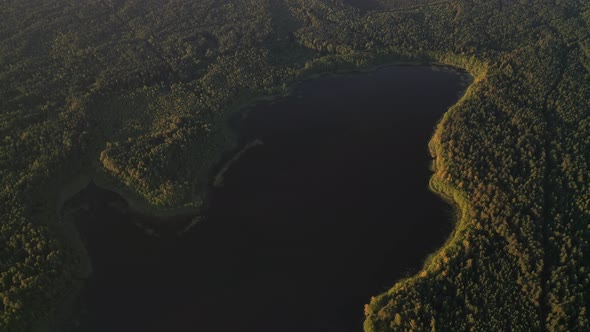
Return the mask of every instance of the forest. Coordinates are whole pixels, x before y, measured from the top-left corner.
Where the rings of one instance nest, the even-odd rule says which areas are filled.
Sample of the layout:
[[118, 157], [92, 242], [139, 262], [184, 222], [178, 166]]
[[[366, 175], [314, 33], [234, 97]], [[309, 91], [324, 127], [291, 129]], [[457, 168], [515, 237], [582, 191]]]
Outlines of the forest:
[[288, 93], [290, 85], [319, 73], [368, 67], [385, 63], [442, 63], [467, 70], [475, 79], [461, 100], [450, 108], [436, 128], [429, 146], [435, 170], [429, 186], [456, 203], [462, 213], [448, 242], [428, 258], [419, 274], [396, 282], [383, 294], [376, 294], [365, 307], [365, 332], [406, 331], [585, 331], [590, 330], [590, 16], [590, 2], [583, 0], [166, 0], [6, 0], [0, 2], [0, 331], [27, 331], [55, 323], [56, 307], [80, 289], [82, 254], [65, 233], [59, 214], [60, 188], [78, 174], [91, 174], [155, 211], [172, 211], [182, 208], [199, 209], [206, 200], [210, 169], [235, 142], [226, 125], [227, 116], [255, 97]]

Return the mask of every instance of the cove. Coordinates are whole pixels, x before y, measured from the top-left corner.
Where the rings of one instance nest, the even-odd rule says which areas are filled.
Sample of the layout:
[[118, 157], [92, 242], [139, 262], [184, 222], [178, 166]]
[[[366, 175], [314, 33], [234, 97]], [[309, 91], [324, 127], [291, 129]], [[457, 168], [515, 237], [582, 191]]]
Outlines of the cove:
[[[91, 184], [66, 203], [69, 217], [74, 219], [84, 241], [94, 270], [80, 298], [81, 318], [77, 331], [192, 331], [215, 332], [243, 331], [270, 332], [331, 331], [362, 331], [363, 306], [373, 296], [385, 291], [397, 281], [418, 271], [428, 255], [442, 245], [452, 230], [452, 208], [428, 189], [431, 159], [426, 146], [438, 120], [461, 95], [469, 82], [467, 74], [442, 67], [412, 66], [384, 67], [373, 72], [324, 77], [300, 83], [289, 97], [253, 104], [246, 112], [237, 113], [232, 122], [240, 137], [241, 146], [251, 145], [223, 171], [222, 180], [212, 175], [209, 204], [202, 221], [182, 234], [190, 219], [179, 217], [165, 222], [133, 212], [120, 196]], [[146, 227], [156, 231], [156, 235], [143, 231]]]

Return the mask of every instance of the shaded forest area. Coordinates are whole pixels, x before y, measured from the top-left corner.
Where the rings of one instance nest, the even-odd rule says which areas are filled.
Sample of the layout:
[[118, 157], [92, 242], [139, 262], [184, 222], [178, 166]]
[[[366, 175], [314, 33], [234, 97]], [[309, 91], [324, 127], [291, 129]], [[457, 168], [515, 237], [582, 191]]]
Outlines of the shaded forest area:
[[362, 3], [354, 0], [156, 0], [5, 0], [0, 5], [0, 331], [22, 331], [51, 321], [57, 305], [79, 288], [81, 254], [64, 233], [58, 213], [60, 187], [76, 174], [91, 173], [155, 209], [199, 208], [203, 204], [212, 164], [235, 142], [225, 125], [228, 114], [253, 97], [286, 93], [290, 84], [317, 73], [367, 67], [380, 63], [402, 61], [438, 62], [464, 68], [476, 79], [463, 98], [448, 111], [437, 128], [430, 145], [435, 171], [430, 186], [458, 203], [463, 214], [447, 244], [428, 259], [419, 275], [397, 282], [387, 293], [375, 296], [365, 308], [365, 331], [432, 330], [546, 330], [551, 331], [590, 330], [588, 307], [590, 302], [590, 3], [582, 0], [460, 0], [438, 1], [374, 0]]

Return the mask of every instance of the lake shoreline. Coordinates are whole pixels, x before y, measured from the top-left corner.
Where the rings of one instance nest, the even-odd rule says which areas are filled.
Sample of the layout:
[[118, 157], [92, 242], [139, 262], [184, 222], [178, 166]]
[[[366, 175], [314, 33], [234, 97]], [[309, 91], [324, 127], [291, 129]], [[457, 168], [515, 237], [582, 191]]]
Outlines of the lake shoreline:
[[[100, 188], [114, 192], [123, 198], [127, 203], [132, 211], [147, 216], [166, 219], [171, 217], [193, 215], [197, 215], [202, 212], [202, 208], [187, 207], [175, 208], [167, 208], [155, 207], [123, 187], [114, 180], [97, 172], [93, 174], [88, 172], [82, 174], [61, 188], [56, 208], [60, 213], [65, 202], [86, 187], [89, 183], [93, 182]], [[249, 98], [230, 108], [225, 113], [226, 122], [234, 112], [246, 115], [249, 107], [258, 103], [271, 101], [292, 95], [298, 85], [308, 81], [325, 78], [341, 78], [374, 72], [387, 67], [408, 66], [420, 66], [439, 67], [455, 71], [464, 71], [443, 63], [401, 61], [390, 63], [381, 64], [359, 69], [346, 69], [313, 74], [296, 80], [288, 86], [287, 92], [273, 95], [265, 95]], [[231, 165], [231, 160], [244, 153], [243, 148], [229, 156], [230, 164], [221, 157], [215, 164], [222, 165], [221, 172], [228, 170]], [[213, 179], [213, 184], [220, 171], [218, 167], [213, 167], [211, 171], [217, 174]], [[203, 195], [206, 201], [211, 188], [206, 188]], [[220, 156], [227, 155], [230, 150], [219, 151]], [[234, 130], [228, 127], [223, 130]], [[235, 140], [232, 144], [240, 144]], [[201, 206], [206, 208], [206, 203]]]

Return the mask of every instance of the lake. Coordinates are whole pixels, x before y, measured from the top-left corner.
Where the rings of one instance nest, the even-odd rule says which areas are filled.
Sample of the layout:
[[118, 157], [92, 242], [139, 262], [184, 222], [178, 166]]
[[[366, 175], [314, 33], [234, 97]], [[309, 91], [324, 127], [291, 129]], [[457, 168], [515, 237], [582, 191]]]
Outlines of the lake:
[[223, 186], [212, 186], [205, 218], [180, 237], [179, 230], [187, 225], [189, 219], [180, 217], [155, 227], [161, 235], [152, 237], [136, 225], [158, 225], [157, 220], [132, 212], [121, 197], [91, 184], [66, 204], [86, 244], [94, 271], [81, 297], [81, 331], [150, 331], [257, 332], [362, 331], [363, 306], [373, 296], [385, 291], [397, 281], [418, 271], [427, 256], [442, 245], [452, 230], [452, 208], [428, 189], [431, 159], [427, 145], [437, 123], [447, 108], [457, 101], [469, 82], [467, 74], [441, 67], [413, 66], [392, 66], [371, 72], [324, 77], [303, 82], [287, 97], [250, 106], [247, 111], [233, 117], [232, 124], [240, 134], [241, 146], [259, 140], [264, 144], [251, 147], [223, 173]]

